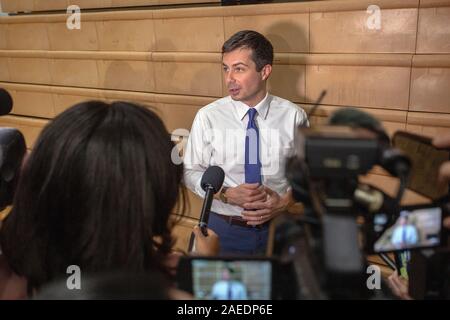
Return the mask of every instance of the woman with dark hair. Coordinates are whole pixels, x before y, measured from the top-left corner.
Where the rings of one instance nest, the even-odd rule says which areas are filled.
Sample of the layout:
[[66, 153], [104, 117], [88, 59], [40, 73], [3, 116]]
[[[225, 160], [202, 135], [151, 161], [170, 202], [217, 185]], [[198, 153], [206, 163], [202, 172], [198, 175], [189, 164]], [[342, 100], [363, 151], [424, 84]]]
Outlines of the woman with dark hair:
[[[150, 272], [154, 270], [170, 273], [167, 263], [174, 242], [171, 234], [173, 223], [169, 218], [174, 211], [177, 200], [182, 204], [178, 211], [184, 210], [185, 192], [182, 186], [183, 166], [172, 163], [171, 154], [174, 145], [162, 121], [155, 113], [143, 107], [124, 102], [107, 103], [96, 101], [77, 104], [59, 115], [43, 130], [23, 168], [11, 212], [3, 223], [0, 236], [1, 248], [11, 268], [17, 275], [25, 277], [28, 283], [28, 292], [58, 278], [67, 277], [66, 269], [71, 265], [79, 266], [82, 273], [95, 273], [122, 270], [135, 273]], [[210, 237], [204, 237], [195, 229], [199, 253], [212, 254], [218, 245], [218, 238], [211, 230]]]

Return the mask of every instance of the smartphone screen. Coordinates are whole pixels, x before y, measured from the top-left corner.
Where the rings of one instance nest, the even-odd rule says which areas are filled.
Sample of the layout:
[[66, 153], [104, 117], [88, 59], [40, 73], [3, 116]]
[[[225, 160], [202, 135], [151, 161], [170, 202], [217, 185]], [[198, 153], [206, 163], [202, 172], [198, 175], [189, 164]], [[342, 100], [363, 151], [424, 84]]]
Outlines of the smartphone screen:
[[180, 273], [180, 278], [183, 278], [180, 288], [192, 293], [196, 299], [203, 300], [268, 300], [272, 299], [273, 289], [273, 262], [269, 259], [256, 259], [252, 260], [248, 259], [192, 258], [185, 261], [183, 268], [176, 273]]
[[417, 206], [413, 207], [403, 207], [399, 216], [394, 224], [386, 228], [383, 224], [387, 221], [382, 218], [383, 214], [375, 215], [373, 225], [374, 231], [384, 230], [373, 245], [373, 250], [375, 253], [388, 252], [421, 248], [435, 247], [441, 245], [442, 233], [442, 227], [443, 211], [441, 207], [437, 206]]
[[409, 182], [408, 183], [408, 188], [427, 197], [435, 200], [447, 194], [449, 190], [447, 185], [443, 184], [439, 184], [437, 180], [439, 169], [442, 163], [449, 160], [450, 156], [450, 150], [440, 150], [434, 147], [430, 138], [413, 134], [406, 132], [400, 131], [395, 133], [393, 140], [393, 145], [408, 155], [412, 162], [412, 170]]

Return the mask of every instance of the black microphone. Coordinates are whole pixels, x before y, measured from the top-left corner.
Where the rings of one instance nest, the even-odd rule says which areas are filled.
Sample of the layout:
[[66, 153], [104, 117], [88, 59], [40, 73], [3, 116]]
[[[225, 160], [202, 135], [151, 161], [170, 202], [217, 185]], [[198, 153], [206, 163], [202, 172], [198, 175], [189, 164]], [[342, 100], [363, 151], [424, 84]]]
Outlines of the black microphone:
[[0, 116], [3, 115], [9, 114], [11, 111], [12, 110], [13, 102], [11, 95], [4, 89], [0, 88]]
[[223, 184], [225, 175], [223, 169], [217, 166], [209, 166], [203, 175], [201, 180], [201, 184], [202, 189], [206, 192], [200, 216], [199, 226], [203, 234], [207, 237], [207, 225], [209, 218], [210, 211], [214, 194], [218, 192], [221, 188]]
[[307, 114], [307, 118], [310, 119], [310, 118], [316, 111], [323, 99], [327, 93], [327, 91], [325, 90], [323, 90], [311, 109], [310, 108], [310, 112]]
[[[208, 236], [207, 230], [207, 226], [209, 218], [210, 211], [213, 199], [214, 194], [218, 192], [221, 188], [223, 184], [225, 175], [223, 169], [217, 166], [210, 166], [204, 173], [202, 177], [200, 185], [205, 192], [205, 196], [202, 207], [200, 217], [199, 226], [203, 235]], [[189, 252], [192, 251], [194, 244], [194, 233], [191, 233], [188, 249]]]

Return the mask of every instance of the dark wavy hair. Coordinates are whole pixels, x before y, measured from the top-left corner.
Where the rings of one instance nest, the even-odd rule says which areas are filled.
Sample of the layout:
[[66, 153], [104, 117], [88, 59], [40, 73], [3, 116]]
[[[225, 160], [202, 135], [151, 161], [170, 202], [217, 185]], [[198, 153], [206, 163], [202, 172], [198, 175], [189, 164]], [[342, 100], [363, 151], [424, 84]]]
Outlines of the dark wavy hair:
[[252, 59], [256, 65], [256, 69], [259, 73], [266, 64], [272, 65], [273, 63], [274, 55], [273, 51], [274, 51], [273, 47], [269, 40], [261, 34], [255, 31], [251, 30], [243, 30], [238, 32], [233, 35], [223, 44], [222, 49], [222, 55], [241, 48], [247, 48], [252, 50]]
[[78, 265], [82, 272], [103, 272], [120, 269], [135, 272], [146, 272], [152, 269], [166, 271], [163, 265], [165, 256], [171, 249], [174, 241], [171, 235], [172, 227], [170, 217], [181, 195], [183, 209], [185, 202], [185, 192], [181, 184], [184, 166], [174, 164], [171, 160], [171, 153], [174, 145], [162, 121], [155, 113], [144, 107], [125, 102], [108, 103], [97, 101], [90, 101], [75, 105], [58, 116], [44, 128], [24, 166], [15, 197], [12, 210], [3, 224], [0, 235], [1, 247], [12, 269], [18, 274], [27, 277], [30, 288], [38, 288], [43, 284], [65, 275], [68, 265]]

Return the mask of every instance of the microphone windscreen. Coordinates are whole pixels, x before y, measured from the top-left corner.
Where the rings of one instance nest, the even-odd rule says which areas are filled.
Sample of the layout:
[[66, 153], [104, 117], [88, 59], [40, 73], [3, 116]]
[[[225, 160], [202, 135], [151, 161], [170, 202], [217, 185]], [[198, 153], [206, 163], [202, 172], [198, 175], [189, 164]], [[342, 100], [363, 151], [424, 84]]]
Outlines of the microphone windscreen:
[[13, 103], [13, 101], [11, 95], [4, 89], [0, 88], [0, 116], [3, 115], [9, 114], [12, 109]]
[[376, 133], [379, 139], [389, 144], [390, 139], [380, 121], [368, 113], [354, 108], [344, 108], [333, 113], [328, 121], [329, 125], [346, 126], [361, 128], [363, 128]]
[[217, 166], [211, 166], [207, 168], [202, 177], [201, 184], [202, 189], [206, 191], [206, 190], [208, 186], [212, 186], [214, 191], [214, 193], [218, 192], [221, 188], [224, 181], [225, 174], [222, 168], [221, 168]]

